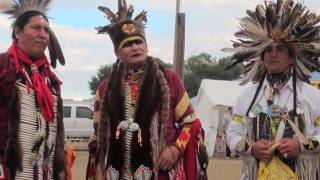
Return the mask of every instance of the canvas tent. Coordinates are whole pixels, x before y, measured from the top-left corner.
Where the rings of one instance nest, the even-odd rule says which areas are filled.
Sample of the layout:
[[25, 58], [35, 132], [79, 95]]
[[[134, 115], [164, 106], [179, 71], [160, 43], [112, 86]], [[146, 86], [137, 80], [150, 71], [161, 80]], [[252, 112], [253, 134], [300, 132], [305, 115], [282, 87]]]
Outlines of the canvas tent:
[[217, 132], [218, 128], [222, 126], [223, 117], [225, 110], [228, 106], [234, 106], [237, 98], [241, 93], [243, 91], [248, 87], [248, 84], [244, 86], [239, 85], [240, 81], [232, 81], [214, 80], [204, 79], [201, 83], [197, 96], [197, 102], [195, 108], [196, 117], [200, 118], [203, 128], [205, 131], [205, 143], [207, 147], [207, 151], [209, 156], [213, 156]]

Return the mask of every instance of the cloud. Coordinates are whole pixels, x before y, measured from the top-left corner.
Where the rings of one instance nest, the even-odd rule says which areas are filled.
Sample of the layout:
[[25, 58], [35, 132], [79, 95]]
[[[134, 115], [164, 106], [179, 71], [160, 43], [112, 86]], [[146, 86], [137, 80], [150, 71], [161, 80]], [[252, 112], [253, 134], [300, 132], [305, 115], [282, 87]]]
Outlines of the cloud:
[[3, 16], [0, 16], [0, 35], [1, 33], [0, 40], [0, 51], [4, 51], [7, 50], [10, 43], [11, 37], [11, 26], [10, 28], [11, 24], [10, 21], [8, 21], [7, 17]]
[[[108, 35], [98, 35], [93, 27], [97, 25], [101, 25], [109, 23], [97, 9], [97, 6], [101, 5], [110, 7], [113, 11], [117, 9], [117, 1], [85, 0], [54, 0], [51, 9], [62, 14], [52, 14], [53, 17], [57, 16], [60, 18], [50, 20], [53, 29], [60, 42], [66, 58], [66, 67], [58, 66], [56, 71], [59, 76], [64, 81], [63, 88], [63, 94], [65, 98], [75, 97], [78, 98], [87, 98], [91, 96], [87, 86], [91, 76], [94, 76], [99, 66], [115, 62], [116, 58], [113, 51], [113, 46]], [[254, 9], [258, 3], [264, 3], [262, 0], [182, 0], [181, 10], [186, 13], [186, 27], [185, 58], [204, 52], [208, 53], [215, 57], [221, 57], [229, 55], [219, 51], [225, 47], [231, 47], [230, 40], [234, 38], [233, 35], [238, 29], [239, 23], [237, 19], [244, 16], [246, 9]], [[148, 12], [147, 38], [149, 54], [153, 56], [158, 57], [167, 62], [173, 62], [174, 33], [175, 11], [176, 1], [172, 0], [127, 0], [128, 4], [134, 4], [135, 8], [135, 15], [145, 8]], [[0, 49], [3, 53], [8, 48], [11, 42], [11, 30], [10, 26], [12, 21], [8, 20], [8, 16], [0, 15]], [[315, 0], [311, 0], [307, 5], [314, 5], [312, 9], [320, 9]], [[82, 17], [70, 17], [69, 11], [77, 12]], [[83, 17], [89, 17], [89, 23], [87, 19]]]

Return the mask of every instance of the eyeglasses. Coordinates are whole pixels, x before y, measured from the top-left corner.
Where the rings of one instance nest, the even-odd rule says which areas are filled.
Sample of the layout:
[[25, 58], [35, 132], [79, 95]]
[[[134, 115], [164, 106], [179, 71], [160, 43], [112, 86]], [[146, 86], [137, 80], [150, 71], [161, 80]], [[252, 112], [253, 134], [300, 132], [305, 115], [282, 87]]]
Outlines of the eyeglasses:
[[133, 44], [138, 45], [142, 44], [145, 42], [142, 40], [139, 39], [135, 40], [129, 41], [123, 44], [122, 48], [124, 48], [132, 46]]

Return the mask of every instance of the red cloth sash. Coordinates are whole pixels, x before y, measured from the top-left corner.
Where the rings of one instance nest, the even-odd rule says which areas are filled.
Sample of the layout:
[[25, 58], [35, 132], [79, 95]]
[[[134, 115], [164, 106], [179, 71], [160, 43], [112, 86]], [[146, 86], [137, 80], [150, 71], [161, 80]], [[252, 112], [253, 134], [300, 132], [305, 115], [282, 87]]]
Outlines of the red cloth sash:
[[[20, 63], [22, 62], [30, 66], [31, 66], [32, 75], [31, 78], [31, 82], [34, 89], [36, 95], [36, 99], [39, 107], [40, 112], [46, 120], [50, 123], [52, 123], [54, 118], [54, 99], [53, 95], [51, 91], [46, 83], [45, 78], [46, 78], [53, 74], [50, 69], [50, 66], [47, 59], [45, 55], [41, 56], [40, 58], [36, 60], [32, 60], [23, 52], [16, 46], [16, 41], [13, 41], [12, 45], [9, 49], [8, 52], [10, 55], [11, 59], [15, 65], [17, 74], [19, 72], [23, 72], [23, 68], [21, 68]], [[39, 67], [43, 68], [42, 75], [38, 70]], [[26, 86], [30, 85], [27, 80]]]

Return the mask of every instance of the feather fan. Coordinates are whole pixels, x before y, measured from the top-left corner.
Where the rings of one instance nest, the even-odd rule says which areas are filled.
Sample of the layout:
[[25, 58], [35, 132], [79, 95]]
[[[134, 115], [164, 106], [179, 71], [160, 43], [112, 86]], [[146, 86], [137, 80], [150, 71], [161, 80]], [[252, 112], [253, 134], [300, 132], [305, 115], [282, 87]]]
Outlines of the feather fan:
[[[240, 19], [240, 31], [236, 32], [234, 36], [238, 38], [236, 41], [233, 41], [233, 48], [223, 48], [222, 51], [235, 53], [230, 58], [234, 61], [226, 68], [230, 68], [239, 63], [250, 62], [245, 71], [246, 76], [243, 83], [250, 81], [258, 81], [260, 76], [263, 65], [261, 58], [260, 59], [261, 54], [270, 43], [274, 41], [280, 41], [288, 43], [292, 45], [294, 50], [293, 54], [296, 55], [295, 59], [295, 64], [299, 78], [305, 81], [308, 81], [308, 74], [313, 71], [320, 71], [320, 66], [318, 60], [320, 56], [320, 26], [318, 25], [320, 21], [320, 16], [315, 13], [309, 11], [306, 6], [299, 2], [296, 3], [294, 0], [278, 0], [275, 2], [269, 1], [265, 1], [265, 4], [260, 4], [256, 6], [255, 10], [247, 10], [246, 13], [248, 15]], [[256, 63], [255, 61], [261, 61], [260, 63]]]

